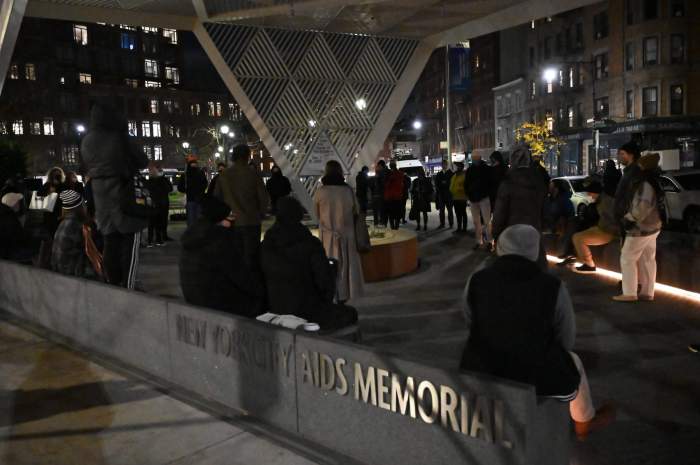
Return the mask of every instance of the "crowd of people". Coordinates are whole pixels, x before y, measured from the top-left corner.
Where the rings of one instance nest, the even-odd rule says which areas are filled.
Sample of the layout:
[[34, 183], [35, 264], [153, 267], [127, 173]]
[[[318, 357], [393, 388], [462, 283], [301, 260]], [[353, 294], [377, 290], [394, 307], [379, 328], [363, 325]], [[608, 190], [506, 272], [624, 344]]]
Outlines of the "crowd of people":
[[[619, 303], [654, 299], [656, 239], [666, 219], [664, 195], [659, 182], [659, 155], [642, 156], [638, 147], [631, 142], [618, 150], [623, 173], [609, 160], [602, 175], [587, 178], [584, 185], [594, 202], [576, 213], [568, 184], [550, 178], [525, 145], [515, 148], [507, 162], [500, 152], [491, 153], [488, 163], [475, 154], [468, 169], [460, 161], [453, 172], [447, 162], [432, 179], [422, 170], [413, 181], [392, 162], [378, 161], [373, 177], [366, 166], [356, 176], [354, 189], [347, 184], [341, 164], [329, 160], [313, 199], [312, 214], [318, 221], [318, 239], [303, 222], [306, 210], [293, 195], [291, 183], [276, 167], [266, 185], [250, 164], [251, 153], [247, 144], [233, 147], [231, 165], [221, 162], [211, 183], [194, 157], [186, 159], [187, 168], [176, 188], [186, 195], [187, 228], [181, 238], [180, 283], [186, 302], [252, 318], [266, 312], [295, 315], [318, 324], [326, 332], [357, 323], [357, 311], [347, 303], [363, 295], [364, 284], [359, 233], [371, 208], [375, 224], [397, 229], [408, 220], [416, 222], [416, 229], [426, 231], [433, 202], [438, 212], [439, 229], [456, 227], [456, 235], [467, 232], [469, 206], [475, 233], [474, 250], [495, 251], [498, 258], [468, 279], [465, 305], [469, 336], [460, 367], [534, 384], [539, 394], [570, 402], [571, 414], [580, 437], [611, 420], [615, 412], [607, 405], [595, 411], [583, 364], [573, 351], [576, 330], [572, 303], [565, 285], [547, 270], [543, 231], [558, 233], [561, 266], [581, 262], [573, 270], [582, 274], [597, 271], [590, 248], [623, 239], [620, 263], [622, 271], [621, 293], [612, 298]], [[168, 239], [167, 230], [171, 184], [158, 165], [152, 163], [129, 143], [125, 121], [107, 104], [93, 105], [89, 130], [82, 142], [82, 163], [87, 183], [83, 185], [75, 174], [52, 168], [37, 193], [29, 196], [19, 179], [9, 179], [0, 194], [0, 258], [28, 262], [69, 275], [85, 276], [87, 270], [110, 284], [134, 289], [142, 230], [147, 230], [147, 246], [163, 246]], [[262, 239], [262, 223], [269, 211], [275, 220]], [[138, 173], [148, 166], [148, 180]]]

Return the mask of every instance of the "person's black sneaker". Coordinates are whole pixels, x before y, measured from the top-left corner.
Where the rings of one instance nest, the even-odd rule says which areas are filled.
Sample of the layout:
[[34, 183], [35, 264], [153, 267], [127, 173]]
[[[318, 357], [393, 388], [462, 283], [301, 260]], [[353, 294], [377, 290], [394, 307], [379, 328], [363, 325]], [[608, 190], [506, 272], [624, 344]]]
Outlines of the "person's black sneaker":
[[583, 264], [574, 268], [575, 272], [583, 274], [588, 274], [597, 272], [596, 271], [596, 267], [594, 266], [589, 266], [585, 264]]
[[557, 266], [563, 266], [561, 267], [567, 266], [576, 262], [576, 257], [574, 257], [568, 256], [561, 261], [557, 263]]

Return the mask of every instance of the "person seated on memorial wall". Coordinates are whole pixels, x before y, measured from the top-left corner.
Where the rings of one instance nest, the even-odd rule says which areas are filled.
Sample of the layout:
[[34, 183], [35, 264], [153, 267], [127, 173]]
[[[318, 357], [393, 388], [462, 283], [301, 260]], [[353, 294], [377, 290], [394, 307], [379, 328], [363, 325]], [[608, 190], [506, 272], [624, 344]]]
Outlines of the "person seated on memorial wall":
[[581, 360], [573, 351], [576, 329], [572, 302], [566, 287], [558, 278], [544, 271], [536, 264], [540, 246], [540, 234], [533, 226], [519, 224], [508, 227], [501, 233], [497, 246], [498, 258], [489, 266], [472, 275], [467, 285], [465, 313], [469, 334], [460, 365], [463, 370], [475, 371], [534, 385], [538, 396], [547, 396], [563, 401], [568, 401], [577, 436], [582, 440], [593, 430], [604, 426], [614, 419], [614, 409], [608, 404], [595, 411], [587, 378]]
[[202, 216], [184, 232], [181, 240], [182, 248], [179, 265], [181, 287], [186, 301], [190, 304], [207, 307], [242, 316], [253, 318], [262, 313], [264, 298], [264, 290], [260, 274], [249, 270], [244, 264], [241, 240], [238, 234], [232, 227], [231, 208], [223, 202], [211, 196], [206, 196], [201, 202]]
[[[15, 192], [8, 192], [1, 197], [0, 210], [0, 259], [11, 260], [19, 259], [18, 253], [23, 249], [27, 248], [29, 244], [29, 238], [20, 221], [20, 216], [23, 200], [23, 195]], [[31, 254], [30, 252], [26, 258], [31, 259]]]
[[319, 324], [321, 331], [330, 331], [357, 323], [357, 311], [352, 307], [334, 304], [333, 300], [336, 292], [336, 279], [331, 265], [320, 240], [313, 236], [309, 229], [301, 223], [305, 209], [294, 197], [283, 197], [278, 200], [276, 222], [266, 233], [262, 245], [262, 268], [266, 283], [270, 311], [279, 314], [291, 314]]
[[84, 224], [88, 221], [83, 199], [79, 192], [72, 190], [64, 190], [59, 195], [62, 206], [61, 219], [54, 237], [51, 254], [51, 269], [60, 273], [73, 276], [84, 276], [86, 261], [84, 242], [82, 229]]

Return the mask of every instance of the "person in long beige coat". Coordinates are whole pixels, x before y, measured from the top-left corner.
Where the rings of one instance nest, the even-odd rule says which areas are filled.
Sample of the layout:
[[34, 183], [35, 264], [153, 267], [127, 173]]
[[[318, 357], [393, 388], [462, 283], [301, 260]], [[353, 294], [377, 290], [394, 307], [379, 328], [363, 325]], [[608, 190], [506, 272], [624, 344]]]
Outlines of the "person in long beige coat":
[[357, 250], [354, 223], [355, 218], [359, 213], [353, 190], [345, 183], [341, 165], [336, 161], [330, 161], [326, 164], [325, 175], [322, 179], [323, 186], [318, 189], [314, 198], [314, 208], [319, 221], [320, 239], [329, 258], [335, 258], [338, 262], [337, 289], [337, 302], [344, 302], [362, 295], [364, 284], [361, 259]]

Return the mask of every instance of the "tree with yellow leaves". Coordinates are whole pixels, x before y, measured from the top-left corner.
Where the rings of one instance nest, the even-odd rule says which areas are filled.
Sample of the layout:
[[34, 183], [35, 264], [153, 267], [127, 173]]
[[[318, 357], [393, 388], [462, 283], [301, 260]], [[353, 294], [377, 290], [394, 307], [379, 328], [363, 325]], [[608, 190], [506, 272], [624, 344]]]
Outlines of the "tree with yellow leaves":
[[531, 154], [535, 158], [542, 160], [547, 154], [551, 154], [557, 158], [559, 157], [560, 147], [565, 143], [559, 138], [549, 129], [545, 123], [533, 123], [525, 122], [515, 129], [515, 137], [516, 141], [525, 143], [529, 146]]

